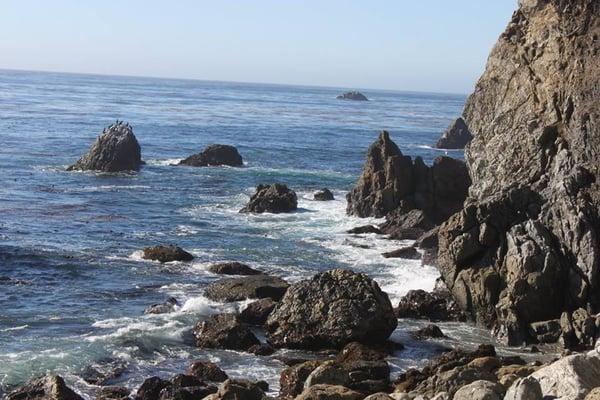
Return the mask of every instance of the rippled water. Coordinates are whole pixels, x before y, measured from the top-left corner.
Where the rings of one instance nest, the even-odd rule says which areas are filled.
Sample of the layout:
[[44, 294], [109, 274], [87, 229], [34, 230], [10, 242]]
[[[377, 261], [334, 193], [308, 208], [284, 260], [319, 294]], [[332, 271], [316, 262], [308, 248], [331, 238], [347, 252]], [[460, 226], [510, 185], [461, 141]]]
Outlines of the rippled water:
[[[359, 176], [366, 149], [381, 129], [387, 129], [406, 155], [421, 155], [428, 163], [439, 153], [429, 147], [449, 122], [461, 112], [464, 96], [380, 91], [364, 91], [371, 100], [367, 103], [335, 100], [340, 89], [193, 81], [0, 71], [0, 214], [0, 385], [6, 389], [45, 372], [58, 372], [81, 391], [90, 394], [95, 389], [78, 377], [87, 365], [118, 361], [127, 366], [125, 374], [114, 382], [135, 388], [145, 376], [181, 373], [193, 358], [208, 358], [219, 363], [230, 375], [268, 380], [276, 392], [279, 371], [284, 367], [274, 356], [261, 357], [230, 351], [201, 351], [189, 345], [189, 330], [196, 321], [214, 313], [238, 309], [245, 303], [217, 304], [201, 296], [206, 284], [220, 277], [206, 271], [206, 265], [218, 261], [241, 261], [294, 282], [335, 266], [365, 272], [378, 281], [395, 303], [402, 294], [413, 288], [431, 289], [438, 272], [415, 261], [384, 259], [379, 253], [401, 245], [372, 235], [358, 237], [345, 234], [346, 229], [369, 222], [345, 216], [345, 194]], [[136, 175], [111, 175], [65, 172], [65, 167], [85, 152], [101, 130], [117, 118], [132, 123], [147, 165]], [[237, 213], [258, 183], [284, 182], [299, 193], [299, 212], [286, 215], [250, 215]], [[243, 169], [175, 167], [171, 164], [211, 143], [235, 144], [247, 163]], [[436, 343], [413, 343], [405, 333], [420, 323], [404, 320], [394, 335], [409, 346], [392, 361], [396, 371], [415, 365], [431, 355]], [[161, 264], [140, 260], [139, 249], [161, 243], [177, 243], [197, 256], [195, 262]], [[143, 316], [145, 306], [176, 296], [183, 305], [175, 314]], [[451, 335], [465, 343], [479, 341], [484, 333], [462, 324], [446, 324]], [[322, 186], [334, 190], [336, 202], [312, 202], [311, 193]]]

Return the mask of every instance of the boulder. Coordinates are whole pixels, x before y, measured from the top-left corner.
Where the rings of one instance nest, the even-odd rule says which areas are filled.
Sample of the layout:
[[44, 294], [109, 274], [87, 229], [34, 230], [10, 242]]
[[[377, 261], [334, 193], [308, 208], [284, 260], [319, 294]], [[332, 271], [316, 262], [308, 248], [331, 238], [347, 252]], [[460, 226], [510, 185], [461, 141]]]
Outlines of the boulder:
[[431, 338], [447, 338], [447, 337], [440, 328], [436, 325], [431, 324], [412, 332], [411, 331], [411, 336], [417, 340], [421, 340]]
[[82, 156], [76, 163], [68, 167], [67, 171], [88, 170], [105, 172], [114, 173], [112, 172], [135, 171], [139, 170], [143, 163], [141, 159], [141, 149], [130, 125], [121, 121], [117, 122], [104, 129], [102, 133], [87, 153]]
[[283, 296], [290, 285], [279, 277], [264, 275], [253, 275], [236, 278], [228, 278], [219, 280], [209, 285], [205, 290], [204, 295], [208, 298], [215, 301], [230, 302], [248, 299], [253, 299], [270, 298], [276, 301], [280, 300]]
[[167, 387], [171, 386], [171, 382], [162, 379], [158, 377], [154, 376], [146, 379], [138, 389], [135, 398], [137, 400], [159, 400], [161, 391]]
[[505, 395], [504, 400], [539, 400], [543, 398], [541, 388], [538, 381], [532, 377], [526, 377], [518, 379], [510, 386]]
[[368, 343], [379, 343], [385, 341], [397, 326], [397, 321], [388, 297], [375, 282], [365, 275], [342, 269], [336, 269], [317, 274], [311, 279], [302, 281], [292, 285], [269, 316], [266, 325], [267, 335], [272, 344], [279, 347], [315, 349], [322, 348], [340, 348], [353, 341]]
[[586, 395], [585, 400], [600, 400], [600, 387], [598, 387], [593, 389]]
[[205, 398], [207, 396], [217, 392], [217, 386], [208, 385], [196, 377], [191, 375], [177, 374], [170, 380], [170, 384], [161, 390], [159, 398], [161, 400], [193, 400]]
[[67, 386], [63, 378], [56, 375], [47, 375], [31, 381], [25, 385], [7, 394], [6, 395], [6, 400], [83, 400], [83, 398]]
[[584, 308], [579, 308], [571, 313], [566, 311], [562, 313], [560, 320], [561, 334], [560, 340], [562, 344], [566, 349], [575, 350], [579, 350], [594, 347], [598, 333], [598, 329], [596, 323], [597, 319], [589, 315], [589, 314]]
[[263, 273], [245, 264], [237, 262], [226, 262], [224, 263], [219, 263], [211, 265], [208, 268], [209, 271], [217, 274], [230, 275], [259, 275]]
[[393, 251], [382, 253], [383, 258], [399, 258], [417, 260], [421, 258], [421, 255], [415, 247], [411, 246], [407, 246]]
[[364, 95], [358, 91], [349, 91], [337, 96], [336, 98], [338, 99], [347, 100], [364, 101], [368, 101], [368, 98]]
[[436, 144], [436, 148], [445, 149], [464, 149], [467, 144], [471, 141], [473, 137], [462, 117], [459, 117], [447, 128], [438, 140]]
[[261, 325], [265, 323], [269, 315], [275, 307], [276, 303], [272, 299], [268, 298], [263, 298], [248, 304], [248, 306], [241, 311], [237, 319], [242, 322], [247, 323], [253, 325]]
[[529, 335], [536, 341], [540, 343], [553, 343], [557, 342], [560, 337], [562, 333], [560, 321], [561, 320], [555, 319], [552, 320], [535, 322], [529, 325]]
[[227, 166], [238, 167], [243, 166], [243, 162], [242, 157], [235, 146], [219, 144], [211, 144], [206, 147], [199, 153], [190, 156], [180, 162], [179, 165], [184, 165], [196, 167], [217, 166]]
[[420, 290], [412, 290], [402, 297], [396, 310], [396, 314], [398, 318], [404, 318], [427, 319], [433, 321], [466, 321], [466, 315], [460, 310], [452, 299], [449, 293], [442, 291], [427, 292], [419, 289]]
[[281, 372], [280, 379], [280, 397], [286, 399], [292, 399], [299, 395], [303, 390], [305, 381], [313, 370], [315, 370], [323, 361], [311, 360], [287, 367]]
[[108, 386], [102, 388], [99, 394], [97, 395], [96, 400], [129, 400], [130, 391], [128, 388], [119, 386]]
[[198, 322], [193, 331], [196, 345], [203, 348], [217, 348], [247, 351], [251, 346], [260, 344], [259, 340], [255, 336], [247, 325], [239, 322], [234, 314], [219, 314], [214, 315], [203, 321]]
[[314, 200], [321, 201], [330, 201], [334, 200], [334, 196], [332, 192], [328, 189], [324, 188], [314, 193]]
[[464, 386], [457, 390], [452, 400], [501, 400], [504, 398], [505, 390], [502, 386], [497, 383], [483, 380], [478, 380]]
[[531, 376], [539, 382], [544, 398], [549, 397], [555, 398], [582, 399], [594, 388], [600, 386], [600, 359], [597, 355], [593, 356], [584, 354], [578, 354], [570, 356], [564, 357], [553, 363], [534, 372]]
[[324, 385], [316, 385], [306, 388], [300, 395], [296, 397], [296, 400], [362, 400], [365, 396], [360, 393], [339, 385]]
[[121, 376], [125, 371], [127, 367], [126, 363], [120, 360], [111, 358], [105, 358], [97, 361], [90, 365], [86, 366], [80, 375], [86, 383], [93, 385], [102, 386], [107, 384], [112, 380]]
[[366, 226], [361, 226], [353, 228], [347, 231], [347, 233], [352, 234], [382, 234], [382, 231], [378, 228], [372, 225], [364, 225]]
[[158, 261], [162, 263], [177, 261], [188, 262], [193, 260], [194, 256], [181, 248], [177, 246], [173, 245], [161, 245], [153, 247], [148, 247], [144, 249], [142, 258], [150, 260]]
[[271, 185], [258, 185], [255, 193], [251, 196], [250, 200], [246, 206], [239, 211], [242, 213], [286, 213], [294, 211], [297, 209], [297, 197], [296, 193], [285, 185], [276, 183]]
[[164, 303], [154, 304], [150, 306], [145, 309], [144, 314], [160, 314], [169, 313], [175, 311], [178, 306], [179, 308], [180, 304], [174, 297], [169, 297]]
[[187, 375], [193, 376], [203, 381], [218, 382], [222, 382], [229, 378], [226, 373], [216, 364], [211, 362], [198, 360], [191, 363], [187, 370]]
[[416, 209], [407, 210], [406, 208], [401, 207], [387, 214], [385, 223], [382, 223], [379, 227], [382, 233], [389, 235], [389, 239], [402, 240], [417, 240], [427, 232], [435, 228], [435, 223], [428, 217], [424, 211]]
[[217, 392], [209, 400], [265, 400], [268, 399], [261, 387], [258, 383], [254, 383], [244, 379], [226, 379], [219, 387]]
[[276, 350], [274, 347], [267, 343], [262, 343], [260, 344], [254, 345], [250, 347], [247, 351], [250, 353], [260, 356], [268, 356], [273, 354]]
[[390, 395], [384, 392], [379, 392], [370, 395], [364, 398], [366, 399], [363, 400], [394, 400]]

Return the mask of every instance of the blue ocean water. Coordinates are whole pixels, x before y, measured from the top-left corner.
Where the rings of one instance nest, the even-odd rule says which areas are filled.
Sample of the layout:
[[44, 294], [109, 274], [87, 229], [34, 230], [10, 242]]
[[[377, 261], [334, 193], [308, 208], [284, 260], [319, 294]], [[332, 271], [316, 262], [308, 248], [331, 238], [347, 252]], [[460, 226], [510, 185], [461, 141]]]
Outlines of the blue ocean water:
[[[220, 278], [206, 270], [206, 266], [216, 261], [240, 261], [293, 282], [338, 266], [369, 273], [394, 301], [411, 288], [431, 288], [437, 275], [435, 269], [410, 260], [385, 260], [379, 253], [401, 245], [369, 234], [360, 238], [345, 234], [346, 229], [369, 222], [345, 215], [345, 194], [357, 180], [368, 145], [376, 139], [379, 130], [386, 128], [405, 154], [423, 157], [428, 163], [441, 152], [429, 148], [450, 121], [461, 113], [465, 96], [366, 90], [369, 102], [336, 101], [335, 96], [345, 89], [28, 72], [0, 71], [0, 386], [6, 389], [46, 372], [59, 373], [82, 392], [91, 395], [95, 389], [80, 378], [89, 365], [104, 366], [115, 362], [126, 367], [123, 375], [112, 382], [136, 388], [144, 377], [182, 372], [192, 358], [207, 358], [219, 363], [230, 375], [268, 380], [276, 392], [282, 350], [269, 358], [228, 351], [201, 351], [190, 345], [189, 332], [195, 322], [213, 313], [242, 308], [244, 303], [218, 304], [201, 296], [206, 284]], [[116, 119], [129, 121], [140, 143], [146, 166], [136, 175], [112, 175], [64, 171], [91, 145], [99, 133]], [[250, 215], [238, 213], [258, 183], [283, 182], [298, 192], [300, 211], [289, 215]], [[247, 163], [244, 168], [203, 168], [177, 167], [172, 164], [212, 143], [235, 144]], [[162, 264], [141, 260], [139, 251], [148, 245], [175, 243], [196, 254], [196, 262]], [[430, 355], [432, 348], [414, 343], [393, 362], [396, 370], [415, 365]], [[143, 316], [146, 306], [162, 301], [173, 295], [184, 305], [175, 314]], [[312, 192], [326, 186], [337, 196], [334, 202], [312, 202]], [[464, 339], [482, 334], [464, 325], [448, 325]], [[417, 322], [405, 321], [394, 335], [406, 341], [406, 332]], [[462, 158], [461, 151], [450, 154]]]

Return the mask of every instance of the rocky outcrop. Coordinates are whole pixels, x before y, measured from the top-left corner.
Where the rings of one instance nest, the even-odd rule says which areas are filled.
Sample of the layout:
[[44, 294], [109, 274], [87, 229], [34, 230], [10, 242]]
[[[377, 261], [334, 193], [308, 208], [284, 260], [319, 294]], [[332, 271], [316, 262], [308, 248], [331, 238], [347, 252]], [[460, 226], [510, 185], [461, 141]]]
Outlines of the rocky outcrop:
[[181, 161], [178, 165], [184, 165], [196, 167], [217, 166], [227, 166], [238, 167], [243, 166], [243, 160], [236, 147], [230, 145], [216, 144], [211, 144], [204, 148], [200, 153], [192, 155]]
[[418, 340], [422, 340], [432, 338], [445, 338], [447, 337], [440, 328], [436, 325], [431, 324], [410, 333], [412, 337]]
[[442, 149], [464, 149], [467, 144], [471, 141], [473, 137], [462, 117], [459, 117], [449, 126], [436, 143], [436, 147]]
[[363, 94], [358, 91], [351, 91], [344, 93], [335, 97], [338, 99], [348, 100], [363, 101], [368, 101], [368, 98]]
[[391, 140], [387, 131], [383, 131], [376, 142], [369, 147], [363, 171], [356, 186], [347, 196], [348, 203], [347, 214], [362, 217], [382, 217], [394, 210], [399, 209], [401, 214], [416, 209], [424, 211], [428, 218], [437, 223], [445, 220], [462, 207], [470, 182], [467, 168], [462, 161], [443, 156], [436, 158], [432, 166], [427, 166], [419, 156], [414, 161], [408, 156], [404, 156], [395, 143]]
[[296, 193], [285, 185], [276, 183], [271, 185], [258, 185], [255, 194], [252, 195], [248, 204], [239, 211], [242, 213], [285, 213], [295, 211], [297, 208], [297, 197]]
[[217, 274], [230, 275], [259, 275], [263, 273], [245, 264], [237, 262], [227, 262], [225, 263], [221, 263], [210, 265], [208, 268], [209, 271]]
[[207, 400], [266, 400], [267, 396], [264, 392], [264, 387], [258, 383], [243, 379], [228, 379], [219, 386], [217, 393], [205, 398]]
[[564, 311], [571, 312], [581, 307], [595, 313], [600, 310], [599, 272], [600, 250], [598, 241], [600, 194], [597, 177], [600, 151], [600, 109], [597, 102], [600, 95], [600, 64], [596, 61], [600, 47], [600, 7], [596, 0], [522, 0], [509, 25], [492, 51], [485, 71], [468, 100], [463, 114], [474, 138], [467, 148], [466, 157], [473, 183], [463, 210], [451, 217], [440, 229], [438, 263], [442, 276], [461, 307], [481, 324], [493, 328], [500, 338], [511, 345], [532, 340], [528, 327], [533, 323], [559, 318]]
[[347, 231], [347, 233], [352, 234], [382, 234], [382, 231], [378, 228], [372, 225], [363, 225], [365, 226], [361, 226], [353, 228]]
[[245, 308], [240, 312], [238, 319], [243, 322], [254, 325], [261, 325], [265, 323], [269, 315], [275, 307], [276, 303], [272, 299], [268, 298], [264, 298], [251, 303]]
[[382, 253], [383, 258], [399, 258], [417, 260], [421, 258], [421, 254], [417, 250], [415, 247], [409, 246], [407, 247], [403, 247], [399, 249], [388, 252]]
[[204, 380], [212, 382], [222, 382], [229, 378], [227, 375], [217, 364], [210, 362], [197, 360], [191, 363], [187, 370], [187, 375], [193, 376], [201, 380]]
[[173, 245], [158, 245], [160, 246], [150, 247], [144, 249], [142, 258], [150, 260], [158, 261], [162, 263], [177, 261], [189, 262], [193, 260], [194, 256], [188, 252], [177, 246]]
[[404, 318], [425, 319], [433, 321], [465, 321], [467, 318], [464, 312], [461, 311], [453, 300], [448, 292], [439, 290], [428, 292], [420, 290], [412, 290], [402, 297], [396, 310], [396, 314], [398, 318]]
[[324, 188], [314, 193], [313, 198], [318, 201], [330, 201], [334, 200], [334, 196], [332, 192], [328, 189]]
[[216, 301], [228, 302], [239, 301], [247, 299], [253, 299], [270, 298], [276, 301], [280, 300], [283, 296], [290, 285], [281, 278], [267, 275], [253, 275], [236, 278], [228, 278], [219, 280], [211, 284], [205, 289], [204, 293], [207, 298]]
[[130, 125], [121, 121], [117, 122], [104, 129], [102, 133], [87, 153], [80, 158], [76, 163], [67, 168], [69, 171], [82, 170], [89, 170], [105, 172], [112, 172], [135, 171], [139, 170], [142, 164], [141, 155], [141, 149]]
[[193, 334], [196, 340], [196, 346], [204, 348], [217, 348], [237, 350], [247, 350], [251, 347], [260, 343], [247, 325], [237, 320], [236, 315], [232, 314], [218, 314], [198, 323], [194, 329]]
[[27, 384], [11, 392], [6, 395], [6, 400], [84, 400], [81, 396], [76, 393], [66, 385], [62, 377], [55, 375], [49, 375], [35, 379]]
[[285, 295], [270, 314], [266, 324], [268, 337], [272, 344], [279, 347], [316, 349], [321, 348], [340, 348], [352, 341], [367, 343], [380, 343], [385, 341], [398, 324], [389, 299], [376, 283], [365, 275], [342, 269], [337, 269], [317, 274], [311, 279], [302, 281], [290, 286]]
[[286, 368], [281, 372], [280, 379], [280, 397], [286, 399], [292, 399], [299, 395], [304, 390], [304, 384], [310, 373], [316, 369], [323, 361], [311, 360], [305, 362], [290, 366]]

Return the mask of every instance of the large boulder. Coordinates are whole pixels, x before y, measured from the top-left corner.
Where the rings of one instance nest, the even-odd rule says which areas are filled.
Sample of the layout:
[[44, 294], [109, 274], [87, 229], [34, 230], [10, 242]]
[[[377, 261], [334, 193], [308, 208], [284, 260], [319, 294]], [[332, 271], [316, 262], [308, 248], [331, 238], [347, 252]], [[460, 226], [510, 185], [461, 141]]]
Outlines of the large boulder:
[[135, 397], [136, 400], [159, 400], [160, 398], [161, 391], [166, 388], [170, 387], [172, 383], [159, 377], [156, 376], [145, 379], [144, 381], [137, 391]]
[[403, 318], [426, 319], [433, 321], [466, 321], [466, 315], [460, 310], [452, 299], [449, 293], [439, 290], [431, 292], [427, 292], [420, 289], [410, 291], [400, 299], [396, 312], [397, 318]]
[[467, 144], [471, 141], [473, 137], [462, 117], [459, 117], [450, 125], [438, 140], [435, 147], [442, 149], [464, 149]]
[[311, 360], [290, 366], [282, 370], [280, 377], [280, 398], [292, 399], [299, 395], [303, 391], [305, 382], [308, 377], [322, 362], [317, 360]]
[[239, 301], [247, 299], [253, 299], [270, 298], [276, 301], [282, 298], [289, 286], [289, 284], [281, 278], [267, 275], [252, 275], [236, 278], [227, 278], [219, 280], [211, 284], [205, 289], [204, 294], [207, 298], [216, 301], [228, 302]]
[[539, 382], [544, 398], [565, 398], [577, 400], [582, 399], [594, 388], [600, 386], [600, 359], [597, 353], [594, 355], [578, 354], [565, 357], [553, 363], [534, 372], [531, 376]]
[[297, 197], [296, 193], [285, 185], [276, 183], [271, 185], [258, 185], [256, 188], [256, 192], [251, 196], [250, 200], [246, 206], [239, 211], [242, 213], [286, 213], [294, 211], [297, 209]]
[[76, 163], [67, 168], [69, 171], [82, 170], [89, 170], [105, 172], [138, 171], [143, 163], [141, 159], [141, 149], [130, 125], [121, 121], [117, 122], [104, 129], [102, 133], [87, 153], [82, 156]]
[[219, 144], [211, 144], [206, 147], [199, 153], [190, 156], [181, 161], [178, 165], [184, 165], [196, 167], [217, 166], [223, 166], [221, 165], [237, 167], [243, 166], [243, 161], [242, 157], [235, 146]]
[[194, 260], [194, 256], [190, 253], [177, 246], [173, 245], [161, 245], [157, 246], [144, 248], [142, 258], [150, 260], [158, 261], [162, 263], [177, 261], [182, 261], [186, 262]]
[[6, 400], [83, 400], [83, 398], [67, 386], [63, 378], [56, 375], [48, 375], [33, 380], [27, 384], [11, 392], [6, 395]]
[[364, 101], [368, 101], [368, 98], [364, 95], [358, 91], [349, 91], [337, 96], [336, 98], [339, 99], [345, 100]]
[[203, 348], [219, 348], [246, 351], [255, 345], [259, 345], [260, 341], [256, 337], [250, 328], [245, 324], [237, 320], [236, 314], [219, 314], [214, 315], [203, 321], [198, 322], [193, 331], [195, 341], [197, 346]]
[[389, 299], [376, 283], [365, 275], [342, 269], [335, 269], [327, 272], [317, 274], [311, 279], [302, 281], [292, 285], [269, 316], [266, 325], [268, 336], [273, 345], [281, 347], [314, 349], [319, 348], [340, 348], [350, 342], [377, 343], [385, 341], [398, 324]]
[[253, 382], [243, 379], [228, 379], [219, 386], [217, 393], [205, 398], [208, 400], [266, 400], [267, 396], [264, 392], [264, 387], [258, 383]]
[[505, 390], [502, 385], [497, 383], [483, 380], [478, 380], [464, 386], [457, 390], [452, 400], [501, 400], [504, 398]]
[[264, 298], [253, 302], [247, 305], [239, 314], [238, 319], [243, 322], [254, 325], [261, 325], [265, 323], [269, 315], [272, 311], [277, 303], [270, 298]]

